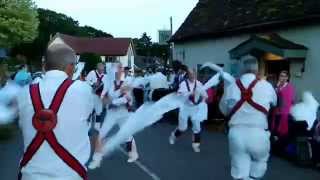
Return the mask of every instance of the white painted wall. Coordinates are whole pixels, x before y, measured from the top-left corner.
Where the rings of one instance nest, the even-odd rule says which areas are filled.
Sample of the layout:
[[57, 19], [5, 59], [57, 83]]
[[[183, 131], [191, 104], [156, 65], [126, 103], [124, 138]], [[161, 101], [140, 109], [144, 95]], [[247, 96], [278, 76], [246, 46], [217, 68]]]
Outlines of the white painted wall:
[[117, 57], [119, 58], [119, 61], [123, 66], [124, 67], [128, 66], [128, 55], [124, 55], [126, 56], [121, 56]]
[[[300, 96], [303, 91], [309, 90], [320, 100], [320, 29], [320, 25], [313, 25], [315, 26], [310, 26], [292, 29], [288, 30], [276, 31], [280, 36], [296, 43], [304, 45], [309, 48], [307, 55], [305, 67], [305, 71], [300, 78], [293, 75], [301, 69], [301, 64], [292, 61], [291, 67], [292, 77], [292, 81], [295, 86], [297, 91], [297, 95]], [[176, 43], [174, 46], [174, 59], [180, 60], [189, 66], [195, 68], [199, 64], [209, 61], [220, 64], [225, 64], [225, 70], [230, 71], [231, 60], [229, 55], [229, 51], [244, 41], [248, 40], [251, 36], [249, 34], [245, 34], [240, 36], [228, 37], [216, 39], [188, 42], [186, 43]]]
[[[296, 43], [304, 45], [309, 48], [306, 59], [305, 66], [305, 71], [302, 75], [302, 77], [296, 77], [292, 72], [292, 80], [300, 96], [303, 91], [308, 90], [315, 94], [318, 100], [320, 100], [320, 61], [320, 25], [315, 25], [301, 28], [297, 28], [288, 30], [280, 31], [278, 32], [281, 36], [290, 40]], [[291, 71], [300, 71], [300, 64], [296, 63], [292, 63], [291, 67]]]
[[129, 59], [131, 62], [131, 67], [134, 67], [134, 53], [131, 43], [128, 49], [127, 54], [128, 55], [122, 56], [120, 56], [117, 58], [118, 60], [124, 67], [129, 66]]
[[230, 60], [229, 51], [242, 42], [246, 40], [251, 36], [248, 35], [239, 36], [230, 38], [222, 38], [214, 40], [210, 40], [190, 42], [181, 44], [175, 44], [174, 59], [180, 60], [185, 64], [193, 68], [196, 68], [197, 64], [202, 64], [209, 61], [219, 64], [224, 64], [226, 70], [230, 70]]
[[[130, 61], [130, 64], [133, 69], [134, 65], [134, 53], [132, 44], [130, 44], [128, 51], [128, 55], [127, 53], [128, 57], [128, 61]], [[128, 63], [129, 65], [129, 62]]]

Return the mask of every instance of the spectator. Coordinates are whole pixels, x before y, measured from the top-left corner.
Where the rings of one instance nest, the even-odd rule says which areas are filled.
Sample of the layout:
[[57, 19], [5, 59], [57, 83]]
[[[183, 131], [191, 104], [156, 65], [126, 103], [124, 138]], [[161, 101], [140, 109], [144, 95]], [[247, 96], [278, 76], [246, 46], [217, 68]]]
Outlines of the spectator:
[[21, 65], [19, 68], [18, 72], [17, 73], [14, 77], [14, 80], [18, 85], [23, 86], [24, 86], [31, 83], [32, 82], [32, 78], [30, 73], [28, 71], [28, 66], [26, 65]]
[[272, 116], [271, 125], [271, 130], [273, 138], [273, 149], [275, 153], [282, 154], [287, 146], [290, 140], [289, 139], [289, 127], [290, 111], [294, 102], [295, 93], [293, 85], [289, 82], [290, 76], [288, 71], [281, 71], [279, 77], [277, 85], [276, 90], [278, 97], [278, 101], [277, 106], [274, 111]]

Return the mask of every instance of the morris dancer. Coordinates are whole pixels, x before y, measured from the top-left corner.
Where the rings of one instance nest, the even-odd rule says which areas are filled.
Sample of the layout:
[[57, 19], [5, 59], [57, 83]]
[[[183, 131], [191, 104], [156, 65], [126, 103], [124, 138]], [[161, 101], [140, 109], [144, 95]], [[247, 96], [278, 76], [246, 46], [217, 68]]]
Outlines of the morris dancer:
[[150, 87], [149, 100], [153, 101], [157, 101], [166, 95], [170, 93], [169, 88], [169, 84], [167, 80], [167, 77], [159, 70], [161, 69], [157, 69], [157, 72], [154, 74], [148, 77], [147, 79], [150, 85]]
[[180, 108], [179, 117], [179, 124], [177, 128], [172, 132], [169, 138], [169, 142], [171, 145], [175, 144], [176, 139], [181, 136], [183, 132], [187, 130], [188, 126], [188, 121], [190, 117], [193, 126], [192, 128], [193, 134], [194, 132], [192, 147], [195, 152], [200, 152], [201, 126], [201, 122], [207, 119], [207, 106], [205, 102], [207, 98], [207, 94], [203, 87], [202, 83], [197, 80], [195, 73], [191, 68], [188, 71], [187, 79], [181, 83], [179, 87], [178, 94], [186, 97], [186, 101], [184, 105]]
[[71, 79], [76, 61], [76, 54], [70, 47], [64, 44], [53, 41], [46, 52], [45, 67], [46, 72], [44, 77], [39, 83], [28, 86], [23, 89], [18, 97], [19, 123], [22, 130], [24, 145], [24, 154], [19, 167], [19, 179], [26, 180], [88, 180], [87, 171], [84, 164], [89, 160], [90, 154], [90, 143], [88, 135], [88, 127], [86, 121], [93, 109], [94, 104], [91, 89], [87, 83], [79, 81], [72, 81]]
[[[119, 64], [118, 69], [116, 73], [116, 78], [112, 85], [108, 88], [106, 85], [103, 91], [102, 96], [106, 96], [107, 100], [105, 100], [107, 103], [108, 112], [105, 119], [105, 122], [100, 130], [98, 140], [97, 140], [95, 153], [93, 157], [93, 162], [89, 166], [90, 170], [100, 166], [102, 156], [101, 151], [101, 145], [104, 144], [107, 135], [116, 123], [120, 127], [125, 123], [128, 118], [130, 114], [132, 103], [132, 97], [130, 89], [125, 85], [124, 80], [124, 74], [123, 68], [121, 64]], [[131, 163], [137, 160], [139, 156], [137, 150], [136, 144], [134, 139], [132, 136], [127, 139], [126, 145], [126, 149], [129, 157], [128, 162]]]
[[[100, 97], [102, 93], [106, 76], [105, 77], [104, 71], [105, 73], [105, 68], [104, 64], [100, 63], [97, 64], [97, 69], [95, 70], [90, 71], [86, 78], [86, 80], [92, 87], [96, 95]], [[104, 108], [102, 112], [103, 113], [95, 112], [97, 116], [96, 117], [96, 122], [94, 122], [94, 125], [95, 129], [100, 129], [101, 125], [102, 127], [103, 120], [105, 116], [106, 111]], [[101, 102], [96, 101], [96, 103], [97, 105], [101, 103]]]
[[232, 83], [226, 87], [224, 96], [220, 103], [221, 111], [230, 118], [229, 125], [230, 128], [228, 136], [229, 142], [229, 148], [231, 159], [231, 174], [234, 179], [242, 180], [261, 179], [264, 175], [267, 169], [267, 162], [269, 157], [270, 145], [270, 134], [268, 130], [268, 123], [267, 118], [269, 111], [271, 105], [275, 106], [277, 102], [277, 96], [271, 84], [264, 80], [260, 80], [257, 76], [258, 69], [257, 58], [250, 56], [246, 56], [241, 59], [243, 66], [242, 71], [243, 75], [236, 82]]

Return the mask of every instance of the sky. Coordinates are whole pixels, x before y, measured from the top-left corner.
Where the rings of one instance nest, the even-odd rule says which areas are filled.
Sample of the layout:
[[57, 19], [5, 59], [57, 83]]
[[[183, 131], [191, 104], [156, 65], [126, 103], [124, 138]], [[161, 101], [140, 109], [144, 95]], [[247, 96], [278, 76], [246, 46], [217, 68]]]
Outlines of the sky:
[[129, 37], [133, 38], [141, 36], [143, 32], [147, 32], [148, 35], [152, 37], [152, 41], [158, 41], [158, 30], [163, 29], [170, 29], [170, 16], [173, 16], [173, 33], [177, 30], [191, 11], [199, 0], [34, 0], [38, 7], [48, 9], [71, 16], [71, 17], [79, 22], [81, 26], [88, 25], [104, 31], [111, 34], [116, 37]]

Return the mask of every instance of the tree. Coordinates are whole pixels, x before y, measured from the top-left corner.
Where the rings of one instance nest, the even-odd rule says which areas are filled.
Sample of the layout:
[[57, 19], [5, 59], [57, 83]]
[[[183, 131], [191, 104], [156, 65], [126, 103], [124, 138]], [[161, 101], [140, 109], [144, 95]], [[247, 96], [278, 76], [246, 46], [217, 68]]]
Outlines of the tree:
[[0, 46], [6, 47], [10, 47], [17, 44], [24, 42], [28, 42], [32, 41], [37, 37], [39, 21], [37, 17], [38, 16], [35, 4], [32, 0], [2, 0], [0, 3]]
[[42, 56], [43, 56], [46, 49], [51, 36], [55, 35], [58, 32], [65, 34], [77, 36], [88, 37], [112, 37], [112, 35], [96, 29], [92, 27], [86, 26], [83, 27], [79, 26], [79, 22], [68, 16], [64, 14], [54, 12], [54, 11], [39, 8], [38, 11], [40, 23], [39, 26], [39, 34], [37, 38], [33, 42], [29, 43], [24, 43], [14, 47], [12, 50], [12, 55], [18, 54], [22, 54], [27, 57], [28, 61], [38, 62], [35, 64], [40, 64]]
[[90, 26], [82, 26], [84, 27], [79, 27], [77, 32], [76, 34], [77, 36], [86, 37], [103, 37], [112, 38], [113, 36], [100, 30], [98, 30]]
[[170, 54], [170, 46], [168, 45], [164, 45], [157, 43], [153, 43], [150, 50], [152, 56], [153, 56], [163, 59], [165, 64], [168, 59]]
[[151, 38], [151, 37], [146, 34], [148, 33], [143, 33], [140, 39], [133, 39], [133, 41], [137, 55], [143, 56], [147, 56], [156, 57], [163, 59], [166, 64], [166, 61], [169, 57], [170, 50], [170, 46], [168, 45], [161, 45], [158, 43], [152, 43]]
[[134, 44], [136, 49], [137, 54], [143, 56], [150, 56], [150, 52], [152, 45], [151, 37], [147, 35], [147, 33], [146, 32], [142, 34], [141, 38], [137, 39], [133, 39]]
[[151, 42], [152, 38], [150, 36], [149, 37], [145, 31], [142, 36], [139, 40], [140, 44], [141, 42], [140, 46], [141, 44], [143, 48], [150, 48], [152, 45], [152, 40]]
[[85, 62], [85, 66], [84, 71], [88, 73], [90, 70], [95, 69], [97, 64], [100, 62], [101, 62], [101, 57], [98, 55], [91, 53], [85, 53], [80, 56], [80, 61]]

